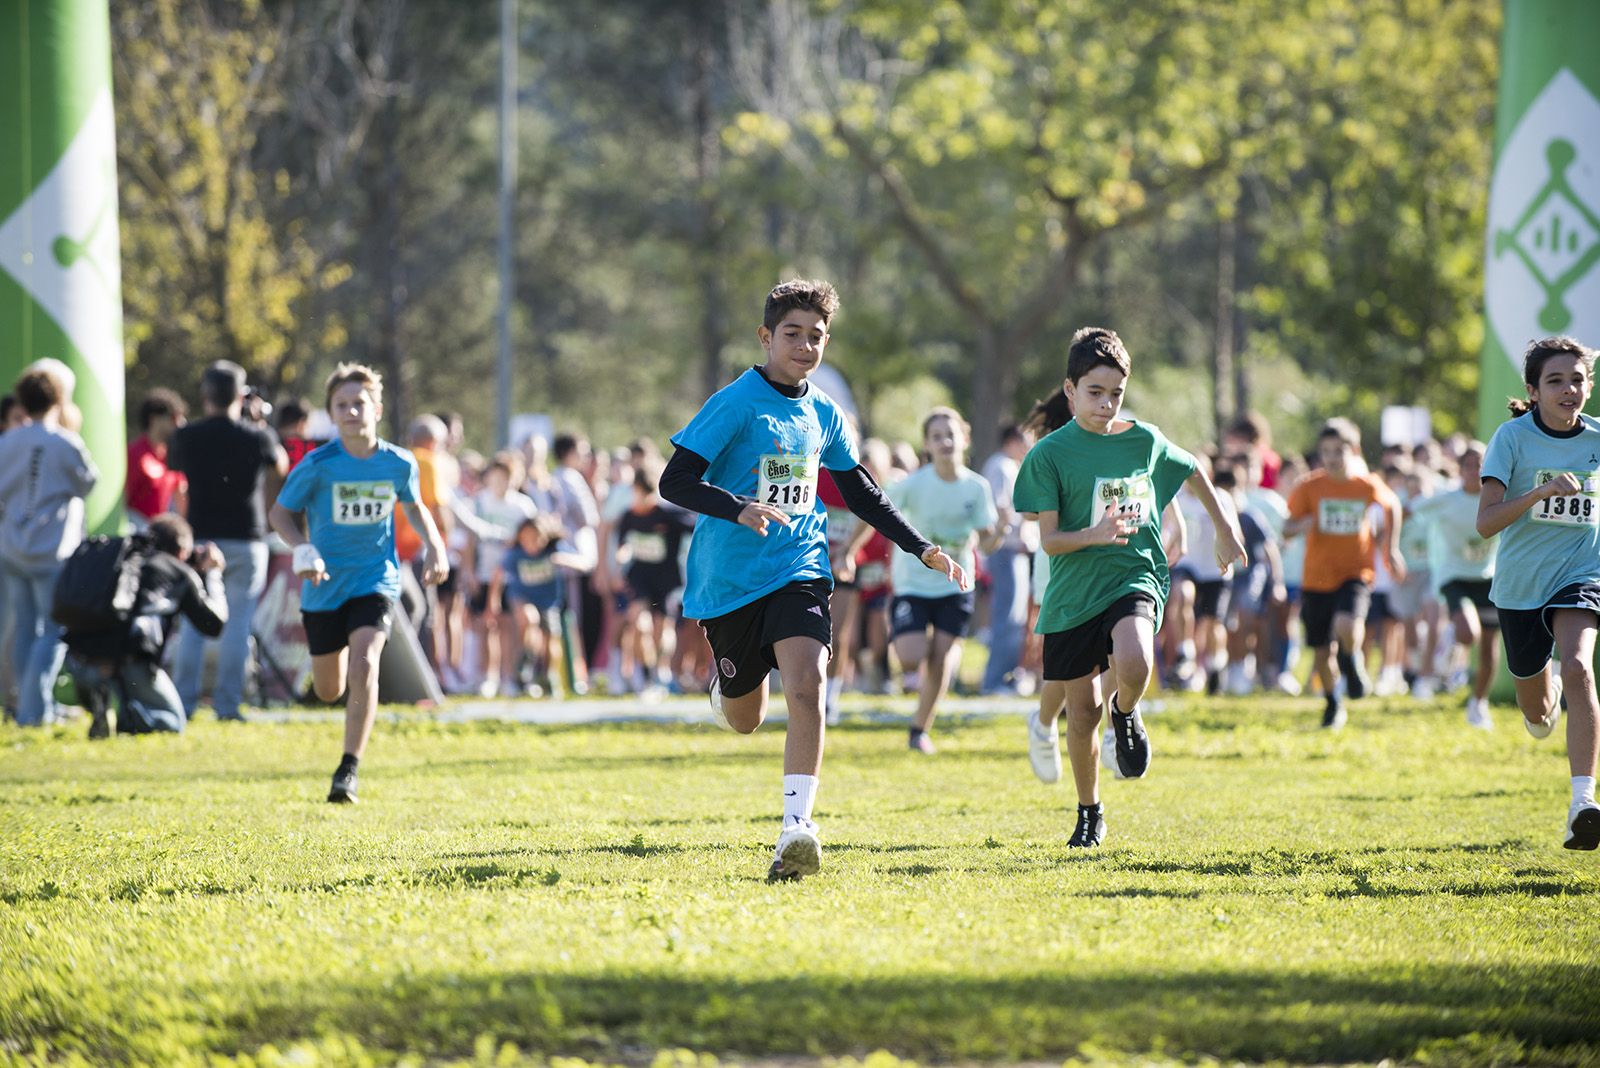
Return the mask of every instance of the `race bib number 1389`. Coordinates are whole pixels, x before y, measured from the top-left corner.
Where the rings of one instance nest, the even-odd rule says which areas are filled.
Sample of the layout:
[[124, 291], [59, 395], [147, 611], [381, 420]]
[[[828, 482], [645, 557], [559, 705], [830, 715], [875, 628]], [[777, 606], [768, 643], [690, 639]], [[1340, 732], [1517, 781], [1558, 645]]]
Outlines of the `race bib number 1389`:
[[[1572, 495], [1547, 497], [1537, 503], [1529, 514], [1533, 522], [1575, 526], [1595, 526], [1600, 523], [1600, 508], [1597, 504], [1597, 498], [1600, 494], [1600, 480], [1590, 471], [1570, 471], [1579, 480], [1580, 492]], [[1557, 470], [1538, 470], [1535, 479], [1535, 486], [1541, 486], [1568, 472]]]

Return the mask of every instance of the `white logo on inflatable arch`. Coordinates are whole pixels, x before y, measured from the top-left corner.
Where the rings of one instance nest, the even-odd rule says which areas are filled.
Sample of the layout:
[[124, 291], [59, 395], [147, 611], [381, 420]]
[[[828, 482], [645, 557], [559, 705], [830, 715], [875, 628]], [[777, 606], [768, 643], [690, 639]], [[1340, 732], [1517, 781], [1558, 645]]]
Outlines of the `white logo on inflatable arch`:
[[1489, 198], [1486, 267], [1486, 300], [1489, 326], [1519, 375], [1521, 354], [1529, 339], [1554, 334], [1570, 334], [1593, 344], [1600, 342], [1600, 103], [1569, 70], [1560, 69], [1525, 113], [1502, 150], [1494, 174]]
[[81, 128], [54, 168], [10, 217], [0, 222], [0, 269], [14, 277], [37, 305], [53, 318], [70, 340], [117, 411], [122, 407], [124, 385], [114, 126], [111, 92], [104, 88], [89, 109]]

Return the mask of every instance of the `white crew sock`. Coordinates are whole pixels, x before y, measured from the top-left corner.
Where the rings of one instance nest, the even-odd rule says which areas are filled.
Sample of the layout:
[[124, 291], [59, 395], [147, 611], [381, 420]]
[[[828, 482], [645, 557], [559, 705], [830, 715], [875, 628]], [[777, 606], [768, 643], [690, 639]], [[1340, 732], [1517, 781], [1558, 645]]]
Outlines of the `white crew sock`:
[[826, 708], [831, 709], [836, 708], [838, 704], [843, 691], [843, 676], [836, 676], [828, 680]]
[[1572, 797], [1574, 805], [1581, 802], [1593, 803], [1595, 799], [1596, 778], [1592, 776], [1572, 776], [1571, 781]]
[[783, 822], [785, 827], [796, 821], [811, 822], [812, 813], [818, 784], [818, 777], [810, 775], [794, 775], [786, 774], [783, 778], [784, 796], [783, 805], [784, 817]]

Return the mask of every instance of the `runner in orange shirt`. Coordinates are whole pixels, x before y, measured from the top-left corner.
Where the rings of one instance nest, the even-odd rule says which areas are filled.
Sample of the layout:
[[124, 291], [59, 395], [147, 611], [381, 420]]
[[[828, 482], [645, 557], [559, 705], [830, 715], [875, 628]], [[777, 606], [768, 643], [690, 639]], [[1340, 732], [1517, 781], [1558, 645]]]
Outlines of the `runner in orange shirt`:
[[[1397, 550], [1402, 515], [1399, 501], [1381, 479], [1367, 471], [1361, 459], [1359, 430], [1348, 419], [1329, 419], [1317, 437], [1317, 451], [1323, 466], [1302, 480], [1290, 495], [1285, 537], [1307, 533], [1301, 609], [1306, 644], [1314, 649], [1314, 668], [1325, 695], [1324, 728], [1342, 728], [1347, 717], [1338, 683], [1341, 676], [1350, 699], [1359, 699], [1368, 692], [1368, 682], [1360, 658], [1374, 574], [1374, 550], [1380, 538], [1385, 564], [1399, 581], [1406, 572]], [[1377, 504], [1389, 517], [1376, 538], [1370, 509]], [[1337, 676], [1332, 645], [1337, 640]]]

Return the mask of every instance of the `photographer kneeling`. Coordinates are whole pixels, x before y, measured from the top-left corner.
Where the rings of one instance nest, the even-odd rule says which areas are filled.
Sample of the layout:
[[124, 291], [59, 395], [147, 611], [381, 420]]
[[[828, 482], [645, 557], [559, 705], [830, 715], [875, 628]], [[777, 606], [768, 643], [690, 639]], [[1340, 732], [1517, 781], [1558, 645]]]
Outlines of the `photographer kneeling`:
[[126, 622], [104, 631], [67, 633], [68, 667], [78, 687], [80, 699], [92, 715], [90, 738], [108, 736], [107, 712], [114, 696], [117, 702], [117, 732], [130, 734], [160, 731], [182, 732], [186, 724], [184, 707], [171, 677], [161, 668], [162, 652], [180, 614], [209, 638], [222, 631], [228, 614], [221, 573], [224, 558], [214, 545], [194, 546], [192, 529], [183, 518], [171, 513], [154, 517], [144, 536], [150, 540], [151, 550], [140, 566], [138, 592]]

